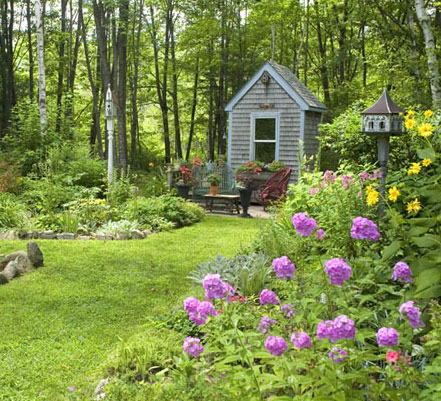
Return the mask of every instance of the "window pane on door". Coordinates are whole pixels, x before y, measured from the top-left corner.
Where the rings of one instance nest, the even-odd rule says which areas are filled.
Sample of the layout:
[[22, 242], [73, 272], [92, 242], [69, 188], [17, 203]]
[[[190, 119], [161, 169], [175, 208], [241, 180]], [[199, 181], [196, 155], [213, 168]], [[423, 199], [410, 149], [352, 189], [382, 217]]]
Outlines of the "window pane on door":
[[276, 118], [255, 118], [255, 140], [276, 140]]
[[275, 146], [276, 146], [274, 142], [255, 142], [255, 160], [257, 160], [266, 163], [264, 164], [270, 163], [275, 160]]

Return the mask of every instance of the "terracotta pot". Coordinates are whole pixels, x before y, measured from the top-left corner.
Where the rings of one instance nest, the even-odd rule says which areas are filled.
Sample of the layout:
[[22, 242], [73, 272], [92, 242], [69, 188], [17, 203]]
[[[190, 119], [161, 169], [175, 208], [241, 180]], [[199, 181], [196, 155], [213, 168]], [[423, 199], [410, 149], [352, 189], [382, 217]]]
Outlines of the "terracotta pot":
[[212, 195], [217, 195], [219, 192], [219, 186], [215, 186], [211, 185], [210, 187], [210, 191], [209, 194]]

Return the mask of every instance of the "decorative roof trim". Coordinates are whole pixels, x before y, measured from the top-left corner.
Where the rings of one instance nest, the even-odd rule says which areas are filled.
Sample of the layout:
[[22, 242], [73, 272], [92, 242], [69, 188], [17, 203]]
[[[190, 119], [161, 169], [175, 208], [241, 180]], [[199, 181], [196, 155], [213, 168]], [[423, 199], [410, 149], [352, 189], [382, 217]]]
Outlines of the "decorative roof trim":
[[251, 78], [236, 94], [225, 107], [225, 111], [231, 112], [235, 106], [246, 94], [255, 84], [260, 78], [264, 71], [267, 71], [275, 80], [296, 103], [300, 106], [300, 110], [316, 111], [322, 113], [328, 110], [316, 107], [309, 106], [308, 104], [291, 85], [287, 83], [285, 79], [274, 69], [268, 61], [263, 64], [263, 65]]
[[361, 112], [361, 114], [394, 114], [405, 113], [405, 110], [396, 104], [391, 98], [387, 91], [388, 90], [384, 90], [382, 94], [379, 98], [376, 103], [367, 109]]

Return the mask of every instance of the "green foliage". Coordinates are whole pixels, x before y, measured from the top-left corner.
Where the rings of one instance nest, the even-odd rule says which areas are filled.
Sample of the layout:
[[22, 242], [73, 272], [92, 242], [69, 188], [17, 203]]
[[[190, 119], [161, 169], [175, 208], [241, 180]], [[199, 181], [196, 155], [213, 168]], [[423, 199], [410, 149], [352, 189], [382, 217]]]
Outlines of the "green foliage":
[[110, 221], [102, 225], [97, 231], [99, 233], [103, 233], [111, 235], [114, 235], [118, 233], [124, 233], [128, 234], [132, 231], [137, 229], [139, 224], [135, 221], [121, 220], [120, 221], [113, 222], [115, 221]]
[[242, 294], [246, 296], [257, 296], [269, 283], [271, 277], [272, 269], [269, 263], [268, 257], [262, 253], [255, 253], [248, 255], [236, 255], [233, 259], [226, 258], [220, 255], [208, 262], [205, 262], [197, 266], [195, 270], [189, 275], [190, 279], [200, 284], [206, 275], [211, 273], [220, 275], [222, 279], [229, 283]]
[[0, 191], [0, 231], [5, 231], [8, 229], [19, 229], [25, 225], [26, 219], [26, 207], [21, 203], [20, 203], [15, 195]]
[[285, 168], [285, 166], [283, 162], [277, 161], [272, 161], [268, 166], [268, 171], [273, 172], [277, 172], [284, 168]]
[[69, 202], [63, 205], [67, 208], [67, 210], [78, 218], [81, 229], [85, 232], [95, 232], [96, 229], [113, 218], [115, 213], [104, 199], [85, 198]]
[[218, 186], [221, 180], [221, 176], [217, 174], [211, 174], [206, 177], [207, 182], [212, 186]]
[[205, 214], [202, 208], [197, 205], [185, 201], [180, 198], [169, 195], [164, 195], [156, 198], [149, 198], [139, 197], [129, 200], [123, 215], [127, 219], [132, 221], [135, 220], [142, 226], [149, 228], [157, 229], [154, 218], [159, 217], [163, 218], [172, 223], [177, 227], [182, 227], [200, 221], [204, 218]]

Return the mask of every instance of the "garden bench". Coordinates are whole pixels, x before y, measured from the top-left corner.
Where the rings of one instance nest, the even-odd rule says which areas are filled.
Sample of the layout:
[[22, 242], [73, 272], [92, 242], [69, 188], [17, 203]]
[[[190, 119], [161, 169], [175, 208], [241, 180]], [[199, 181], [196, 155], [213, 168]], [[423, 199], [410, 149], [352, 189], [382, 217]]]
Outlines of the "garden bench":
[[240, 196], [238, 195], [216, 194], [218, 195], [206, 194], [204, 196], [205, 202], [205, 206], [206, 210], [212, 211], [215, 209], [214, 204], [215, 199], [219, 201], [218, 203], [222, 204], [222, 210], [226, 209], [228, 212], [233, 214], [235, 210], [239, 215], [240, 213], [239, 202]]

